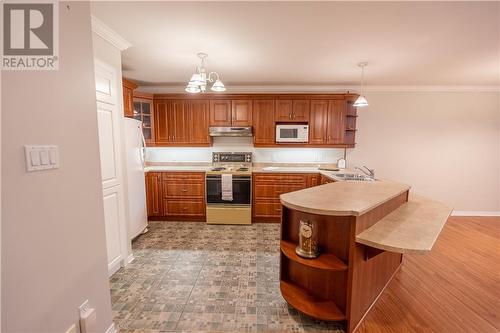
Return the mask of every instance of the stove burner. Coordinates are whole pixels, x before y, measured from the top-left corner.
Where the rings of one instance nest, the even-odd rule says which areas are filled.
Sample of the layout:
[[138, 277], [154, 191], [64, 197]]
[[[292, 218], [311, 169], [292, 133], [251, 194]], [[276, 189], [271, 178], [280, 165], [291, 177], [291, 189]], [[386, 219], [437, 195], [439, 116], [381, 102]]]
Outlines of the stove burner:
[[215, 171], [222, 171], [227, 169], [224, 167], [215, 167], [210, 170]]
[[250, 169], [246, 167], [241, 167], [236, 170], [237, 171], [247, 171]]

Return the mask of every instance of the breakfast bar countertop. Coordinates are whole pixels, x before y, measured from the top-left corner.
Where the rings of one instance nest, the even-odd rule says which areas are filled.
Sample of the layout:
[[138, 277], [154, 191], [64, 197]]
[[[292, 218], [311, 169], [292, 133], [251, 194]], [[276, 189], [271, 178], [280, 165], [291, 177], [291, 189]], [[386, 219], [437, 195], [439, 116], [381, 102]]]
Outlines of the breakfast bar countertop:
[[341, 216], [359, 216], [390, 200], [403, 193], [409, 191], [410, 187], [409, 185], [387, 180], [378, 180], [374, 181], [340, 181], [283, 194], [280, 197], [281, 202], [285, 207], [303, 212], [322, 215]]

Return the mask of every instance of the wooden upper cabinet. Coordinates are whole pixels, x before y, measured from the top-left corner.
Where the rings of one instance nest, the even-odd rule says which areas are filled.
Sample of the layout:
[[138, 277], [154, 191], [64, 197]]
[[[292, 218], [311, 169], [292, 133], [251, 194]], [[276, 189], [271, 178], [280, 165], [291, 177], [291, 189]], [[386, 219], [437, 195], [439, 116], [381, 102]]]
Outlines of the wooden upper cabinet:
[[328, 113], [327, 130], [327, 144], [344, 144], [345, 129], [346, 115], [346, 100], [330, 100], [329, 103]]
[[309, 121], [310, 111], [310, 100], [293, 100], [292, 103], [293, 120], [297, 122], [307, 122]]
[[248, 99], [242, 100], [210, 100], [209, 121], [209, 126], [252, 126], [252, 100]]
[[309, 130], [309, 142], [312, 144], [326, 144], [327, 132], [329, 101], [327, 100], [312, 100], [311, 103], [310, 113]]
[[155, 123], [155, 142], [160, 144], [169, 142], [172, 134], [170, 132], [168, 127], [169, 123], [168, 118], [169, 114], [167, 112], [169, 101], [163, 100], [153, 102], [155, 111], [154, 113]]
[[133, 92], [137, 87], [137, 85], [133, 82], [122, 77], [123, 102], [124, 110], [124, 116], [129, 117], [134, 117], [133, 96]]
[[310, 104], [310, 100], [276, 100], [275, 115], [275, 122], [309, 122]]
[[275, 143], [275, 122], [274, 115], [275, 107], [274, 100], [266, 100], [253, 100], [253, 120], [254, 143], [264, 145], [271, 145]]
[[210, 144], [210, 139], [208, 135], [209, 113], [209, 102], [206, 100], [162, 100], [155, 102], [155, 136], [157, 145], [190, 146], [206, 146]]
[[154, 144], [155, 140], [154, 133], [154, 115], [153, 96], [146, 95], [141, 93], [137, 94], [134, 92], [133, 106], [134, 110], [134, 116], [133, 118], [142, 122], [142, 130], [146, 144]]
[[210, 100], [209, 123], [210, 126], [231, 126], [231, 122], [232, 118], [231, 113], [231, 100]]
[[231, 100], [232, 110], [232, 126], [252, 126], [252, 113], [253, 105], [252, 100], [247, 99], [243, 100]]
[[275, 103], [275, 121], [278, 122], [289, 122], [294, 120], [292, 118], [293, 114], [293, 104], [292, 100], [276, 100]]
[[187, 115], [185, 118], [185, 122], [184, 127], [188, 131], [187, 142], [193, 145], [210, 145], [210, 139], [208, 131], [209, 123], [209, 102], [206, 100], [193, 100], [188, 102]]

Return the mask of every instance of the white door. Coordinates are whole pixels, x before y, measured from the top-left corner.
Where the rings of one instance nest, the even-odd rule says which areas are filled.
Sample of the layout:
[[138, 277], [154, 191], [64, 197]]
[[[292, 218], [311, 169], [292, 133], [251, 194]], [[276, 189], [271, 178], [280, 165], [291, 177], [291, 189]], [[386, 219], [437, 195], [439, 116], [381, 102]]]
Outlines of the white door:
[[108, 272], [111, 276], [122, 266], [124, 266], [127, 253], [127, 227], [124, 202], [120, 138], [120, 122], [122, 117], [117, 97], [118, 80], [115, 69], [95, 59], [95, 69], [98, 127], [103, 196], [108, 262]]

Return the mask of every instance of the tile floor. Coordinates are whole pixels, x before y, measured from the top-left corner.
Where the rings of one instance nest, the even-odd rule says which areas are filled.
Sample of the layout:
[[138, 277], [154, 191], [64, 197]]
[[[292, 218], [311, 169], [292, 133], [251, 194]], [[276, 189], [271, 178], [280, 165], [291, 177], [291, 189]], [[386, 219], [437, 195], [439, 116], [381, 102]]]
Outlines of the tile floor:
[[125, 269], [121, 269], [110, 278], [114, 320], [121, 332], [326, 332], [345, 332], [341, 323], [329, 323], [313, 320], [299, 313], [287, 305], [279, 291], [279, 224], [254, 224], [250, 226], [228, 226], [208, 225], [204, 223], [150, 222], [149, 232], [139, 237], [133, 244], [135, 260]]

